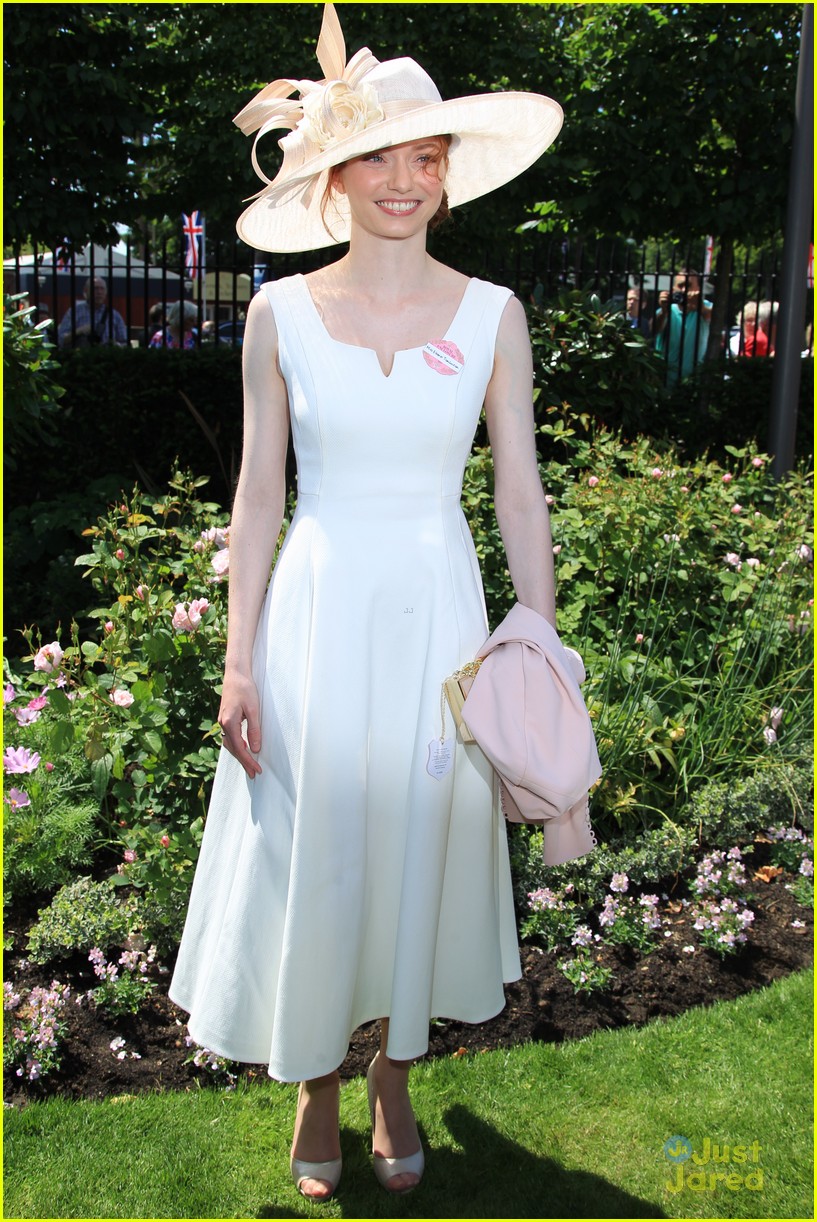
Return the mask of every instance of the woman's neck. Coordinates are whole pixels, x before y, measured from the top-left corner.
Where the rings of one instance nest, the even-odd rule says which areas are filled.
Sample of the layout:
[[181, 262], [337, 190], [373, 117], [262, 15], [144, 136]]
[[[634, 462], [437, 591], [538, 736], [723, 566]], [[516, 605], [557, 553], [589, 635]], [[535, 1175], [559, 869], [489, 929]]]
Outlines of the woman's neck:
[[431, 270], [439, 266], [425, 250], [425, 230], [402, 240], [388, 240], [353, 228], [349, 251], [336, 265], [338, 277], [351, 289], [359, 289], [370, 297], [386, 299], [408, 296], [427, 288]]

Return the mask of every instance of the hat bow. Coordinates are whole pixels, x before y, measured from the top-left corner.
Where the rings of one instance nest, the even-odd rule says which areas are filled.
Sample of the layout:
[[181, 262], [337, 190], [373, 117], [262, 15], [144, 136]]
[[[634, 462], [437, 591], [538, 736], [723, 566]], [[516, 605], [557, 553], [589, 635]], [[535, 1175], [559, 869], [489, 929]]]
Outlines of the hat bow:
[[[381, 62], [365, 46], [346, 63], [345, 41], [333, 4], [326, 4], [317, 49], [317, 59], [326, 77], [318, 82], [288, 78], [273, 81], [263, 88], [233, 120], [245, 135], [257, 132], [252, 151], [252, 164], [258, 175], [269, 186], [272, 182], [257, 163], [257, 142], [272, 130], [278, 128], [297, 129], [303, 141], [314, 147], [300, 149], [302, 160], [384, 119], [384, 113], [373, 88], [365, 83], [364, 77]], [[296, 90], [300, 95], [298, 100], [289, 100]]]

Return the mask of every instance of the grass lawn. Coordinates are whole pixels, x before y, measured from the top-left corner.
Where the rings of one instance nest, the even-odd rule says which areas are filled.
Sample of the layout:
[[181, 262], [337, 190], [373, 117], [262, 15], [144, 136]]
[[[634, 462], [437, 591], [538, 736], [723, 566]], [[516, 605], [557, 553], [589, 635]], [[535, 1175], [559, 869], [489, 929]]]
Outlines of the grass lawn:
[[[48, 1101], [5, 1113], [4, 1218], [262, 1218], [304, 1216], [356, 1218], [615, 1218], [812, 1218], [812, 970], [788, 977], [761, 991], [641, 1028], [602, 1033], [564, 1046], [534, 1045], [418, 1065], [412, 1091], [427, 1153], [428, 1167], [421, 1189], [403, 1198], [390, 1198], [377, 1186], [370, 1168], [365, 1084], [360, 1078], [343, 1087], [341, 1109], [344, 1173], [337, 1197], [326, 1206], [312, 1207], [297, 1194], [288, 1177], [288, 1152], [296, 1088], [271, 1082], [246, 1088], [112, 1098], [99, 1102]], [[693, 1160], [673, 1164], [663, 1152], [666, 1140], [680, 1135], [692, 1142]], [[708, 1141], [731, 1161], [695, 1166]], [[714, 1171], [734, 1174], [731, 1183], [707, 1180]], [[746, 1147], [747, 1162], [733, 1160], [734, 1146]]]

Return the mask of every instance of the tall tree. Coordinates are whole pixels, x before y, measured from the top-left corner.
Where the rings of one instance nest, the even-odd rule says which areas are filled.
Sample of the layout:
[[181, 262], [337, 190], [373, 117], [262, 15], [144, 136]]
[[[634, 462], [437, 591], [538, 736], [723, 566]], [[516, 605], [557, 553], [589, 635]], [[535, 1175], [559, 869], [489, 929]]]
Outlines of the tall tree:
[[141, 93], [139, 48], [133, 45], [128, 5], [16, 3], [4, 6], [4, 221], [6, 241], [33, 239], [54, 244], [65, 237], [106, 237], [116, 221], [127, 222], [138, 215], [141, 161], [138, 134], [144, 130], [144, 108]]
[[702, 241], [706, 234], [715, 235], [718, 255], [713, 347], [722, 332], [734, 243], [761, 242], [781, 231], [785, 206], [801, 9], [797, 4], [715, 4], [586, 5], [581, 11], [581, 22], [568, 32], [563, 44], [565, 103], [569, 118], [552, 160], [560, 221], [585, 235], [618, 233], [638, 239], [670, 237]]

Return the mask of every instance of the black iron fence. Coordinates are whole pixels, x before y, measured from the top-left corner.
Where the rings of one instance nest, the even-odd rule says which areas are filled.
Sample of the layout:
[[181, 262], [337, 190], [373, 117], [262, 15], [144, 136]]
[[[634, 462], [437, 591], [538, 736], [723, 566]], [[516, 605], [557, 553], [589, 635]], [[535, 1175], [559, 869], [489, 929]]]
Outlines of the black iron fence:
[[[241, 345], [247, 306], [263, 282], [298, 272], [307, 272], [338, 257], [333, 249], [286, 257], [255, 252], [238, 241], [208, 244], [206, 264], [193, 276], [181, 260], [169, 258], [166, 250], [124, 242], [115, 247], [88, 246], [78, 249], [35, 247], [4, 260], [4, 292], [26, 294], [40, 321], [51, 320], [50, 336], [61, 348], [103, 341], [140, 347], [196, 347], [206, 343]], [[597, 294], [603, 310], [628, 312], [632, 326], [660, 348], [673, 333], [661, 320], [662, 293], [670, 295], [663, 317], [674, 307], [685, 314], [692, 294], [700, 289], [702, 304], [714, 300], [715, 277], [705, 265], [705, 249], [676, 250], [668, 260], [618, 240], [580, 245], [523, 233], [511, 243], [484, 251], [461, 270], [509, 285], [525, 303], [539, 310], [554, 304], [565, 291], [579, 289]], [[780, 268], [776, 251], [757, 258], [748, 252], [729, 275], [726, 323], [719, 341], [722, 355], [773, 355]], [[686, 342], [702, 348], [703, 307]], [[803, 337], [803, 351], [814, 351], [810, 320]], [[692, 274], [680, 288], [678, 278], [685, 269]]]

